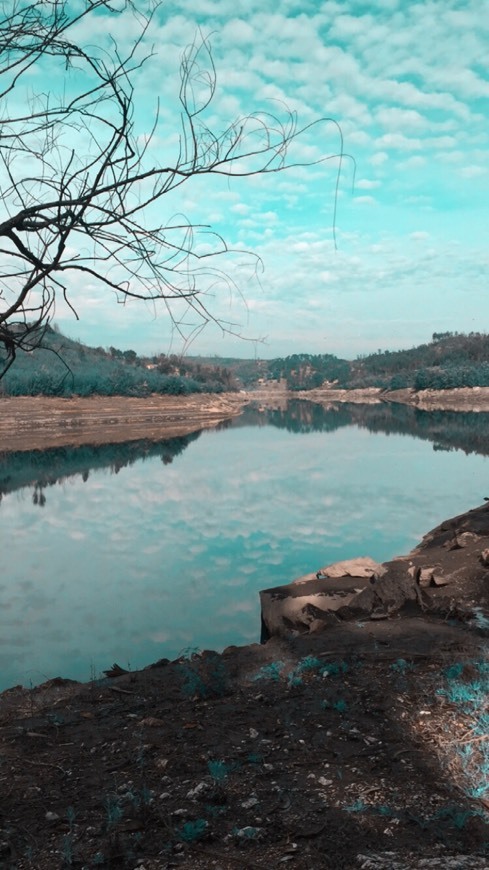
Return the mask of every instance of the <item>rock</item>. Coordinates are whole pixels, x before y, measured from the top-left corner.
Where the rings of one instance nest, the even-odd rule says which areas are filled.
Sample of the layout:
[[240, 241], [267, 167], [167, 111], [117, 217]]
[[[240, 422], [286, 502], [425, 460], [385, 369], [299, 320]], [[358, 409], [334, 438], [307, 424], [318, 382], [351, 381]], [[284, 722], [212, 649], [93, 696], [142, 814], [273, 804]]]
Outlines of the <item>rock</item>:
[[449, 579], [443, 576], [442, 570], [440, 566], [436, 566], [432, 567], [421, 567], [417, 576], [417, 582], [420, 587], [439, 586], [447, 585], [449, 583]]
[[456, 539], [458, 544], [460, 548], [464, 548], [478, 541], [478, 535], [471, 532], [466, 531], [458, 535]]
[[245, 809], [249, 809], [255, 806], [259, 803], [258, 798], [254, 796], [251, 796], [251, 797], [241, 803], [241, 807]]
[[384, 571], [383, 566], [367, 556], [334, 563], [318, 570], [316, 574], [316, 579], [348, 577], [365, 578], [370, 579], [375, 573]]
[[235, 836], [241, 841], [252, 840], [258, 840], [262, 839], [263, 833], [263, 829], [261, 828], [249, 826], [245, 826], [235, 832]]
[[186, 794], [187, 799], [196, 800], [205, 794], [209, 791], [211, 787], [208, 782], [202, 781], [194, 788], [188, 791], [187, 796]]
[[452, 550], [465, 548], [478, 541], [478, 535], [468, 531], [455, 535], [454, 538], [447, 542], [447, 549]]
[[418, 574], [417, 581], [420, 587], [430, 587], [433, 577], [433, 569], [428, 567], [429, 568], [421, 568]]
[[480, 555], [480, 560], [484, 567], [489, 567], [489, 548], [487, 548], [482, 551]]

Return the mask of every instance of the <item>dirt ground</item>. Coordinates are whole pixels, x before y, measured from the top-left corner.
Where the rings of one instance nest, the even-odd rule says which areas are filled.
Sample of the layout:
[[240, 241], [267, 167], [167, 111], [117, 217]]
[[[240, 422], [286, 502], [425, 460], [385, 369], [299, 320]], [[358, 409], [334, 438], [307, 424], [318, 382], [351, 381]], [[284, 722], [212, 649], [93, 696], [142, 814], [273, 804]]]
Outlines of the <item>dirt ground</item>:
[[118, 443], [142, 438], [158, 440], [184, 435], [197, 430], [214, 426], [223, 420], [240, 413], [246, 398], [241, 394], [226, 393], [222, 394], [194, 394], [187, 396], [161, 396], [153, 395], [147, 398], [110, 397], [70, 398], [30, 397], [0, 398], [0, 451], [41, 449], [67, 445]]
[[459, 680], [470, 685], [485, 654], [483, 642], [464, 626], [433, 625], [429, 635], [425, 621], [412, 618], [372, 624], [367, 634], [354, 625], [317, 636], [226, 650], [221, 656], [207, 651], [83, 685], [57, 679], [30, 691], [16, 688], [2, 694], [0, 701], [0, 866], [20, 870], [67, 868], [223, 868], [345, 868], [489, 867], [488, 791], [475, 798], [481, 762], [478, 754], [483, 742], [472, 713], [463, 711], [445, 691], [450, 668], [456, 666]]

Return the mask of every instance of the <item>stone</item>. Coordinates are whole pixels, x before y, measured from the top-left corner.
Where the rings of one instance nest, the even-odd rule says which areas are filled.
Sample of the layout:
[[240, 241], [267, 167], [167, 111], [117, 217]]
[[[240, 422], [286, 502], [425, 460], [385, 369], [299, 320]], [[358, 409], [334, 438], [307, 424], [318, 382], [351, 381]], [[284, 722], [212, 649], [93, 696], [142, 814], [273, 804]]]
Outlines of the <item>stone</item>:
[[481, 552], [480, 556], [480, 560], [484, 567], [489, 567], [489, 548], [486, 548]]
[[316, 573], [317, 579], [329, 578], [334, 579], [342, 577], [371, 578], [375, 573], [384, 571], [382, 565], [367, 556], [354, 559], [341, 561], [331, 564], [320, 569]]
[[428, 587], [432, 584], [434, 577], [434, 569], [431, 567], [422, 567], [419, 571], [417, 581], [420, 587]]
[[196, 800], [210, 790], [210, 784], [205, 781], [202, 781], [194, 788], [188, 791], [187, 796], [186, 794], [187, 799]]

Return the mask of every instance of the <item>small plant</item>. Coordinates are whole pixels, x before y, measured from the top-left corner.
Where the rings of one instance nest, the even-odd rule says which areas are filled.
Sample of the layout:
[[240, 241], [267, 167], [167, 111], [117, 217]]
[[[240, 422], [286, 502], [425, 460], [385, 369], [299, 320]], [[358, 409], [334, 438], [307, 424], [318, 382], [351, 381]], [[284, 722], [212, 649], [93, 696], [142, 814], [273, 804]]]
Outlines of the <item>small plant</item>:
[[322, 668], [324, 670], [323, 663], [316, 657], [310, 655], [298, 662], [298, 663], [292, 672], [289, 674], [288, 681], [289, 686], [297, 686], [302, 684], [302, 677], [305, 673], [316, 671]]
[[363, 800], [359, 799], [350, 805], [345, 807], [345, 811], [352, 813], [362, 812], [366, 810], [367, 806]]
[[281, 674], [285, 666], [283, 661], [277, 661], [264, 666], [253, 676], [253, 681], [268, 680], [275, 682], [279, 680]]
[[255, 753], [250, 753], [247, 757], [247, 762], [251, 764], [262, 764], [263, 762], [263, 757], [261, 754]]
[[177, 833], [178, 838], [183, 841], [189, 843], [195, 842], [201, 839], [206, 835], [208, 827], [208, 822], [203, 819], [196, 819], [198, 820], [186, 822], [183, 826]]
[[71, 834], [66, 834], [63, 838], [61, 851], [62, 861], [63, 862], [62, 866], [71, 867], [73, 864], [73, 843]]
[[61, 853], [63, 864], [63, 866], [70, 867], [73, 865], [73, 832], [74, 822], [76, 815], [74, 808], [70, 806], [67, 811], [67, 817], [69, 828], [68, 833], [63, 837]]
[[408, 663], [405, 659], [399, 658], [398, 660], [390, 665], [391, 670], [402, 675], [406, 674], [408, 671], [413, 669], [413, 663]]
[[208, 767], [209, 773], [213, 780], [217, 783], [221, 784], [227, 779], [228, 775], [228, 770], [227, 766], [224, 761], [214, 760], [216, 761], [210, 760], [208, 763]]
[[480, 811], [463, 809], [458, 806], [448, 806], [439, 810], [434, 817], [435, 820], [447, 820], [452, 823], [459, 830], [463, 830], [465, 827], [469, 819], [481, 815]]
[[229, 692], [229, 681], [225, 666], [219, 655], [208, 654], [204, 659], [193, 649], [184, 657], [184, 661], [180, 663], [179, 668], [182, 678], [182, 691], [185, 697], [201, 700], [211, 697], [221, 697]]
[[343, 699], [339, 699], [333, 703], [333, 707], [337, 712], [342, 713], [346, 712], [347, 708], [347, 704], [345, 700]]
[[110, 830], [117, 825], [117, 824], [121, 819], [123, 815], [123, 811], [116, 796], [112, 795], [108, 795], [105, 800], [105, 804], [107, 815], [107, 829]]
[[321, 673], [330, 676], [338, 676], [343, 674], [348, 671], [348, 666], [346, 662], [342, 661], [338, 662], [332, 662], [324, 666]]

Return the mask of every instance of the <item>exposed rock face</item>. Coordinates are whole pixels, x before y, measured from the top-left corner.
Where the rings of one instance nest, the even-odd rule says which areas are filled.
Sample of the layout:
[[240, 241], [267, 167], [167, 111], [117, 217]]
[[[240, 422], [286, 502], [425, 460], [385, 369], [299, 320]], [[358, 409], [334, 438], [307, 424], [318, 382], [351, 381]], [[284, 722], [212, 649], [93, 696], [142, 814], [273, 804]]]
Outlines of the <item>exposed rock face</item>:
[[407, 556], [380, 564], [367, 557], [335, 563], [285, 585], [264, 590], [260, 593], [262, 613], [262, 641], [274, 636], [287, 636], [321, 632], [343, 621], [400, 618], [416, 613], [445, 618], [450, 615], [481, 626], [489, 614], [489, 503], [445, 522], [425, 536], [419, 546]]

